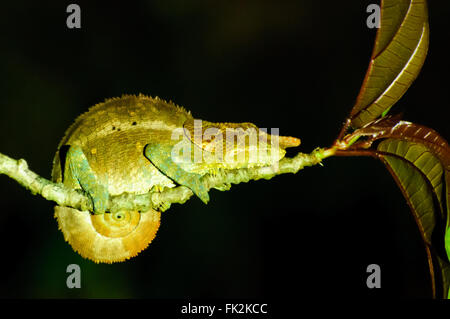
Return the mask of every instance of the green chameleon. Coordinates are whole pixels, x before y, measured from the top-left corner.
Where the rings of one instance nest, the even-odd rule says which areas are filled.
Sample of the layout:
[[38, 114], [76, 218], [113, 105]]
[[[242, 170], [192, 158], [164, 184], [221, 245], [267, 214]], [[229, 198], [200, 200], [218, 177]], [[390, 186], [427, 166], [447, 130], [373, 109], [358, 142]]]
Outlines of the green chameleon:
[[67, 131], [59, 146], [54, 159], [52, 179], [70, 188], [83, 190], [93, 202], [93, 212], [83, 212], [67, 207], [55, 206], [55, 216], [66, 240], [83, 256], [97, 262], [111, 262], [122, 261], [132, 257], [148, 246], [156, 234], [160, 220], [160, 212], [153, 209], [147, 212], [125, 211], [111, 213], [107, 211], [109, 196], [125, 193], [141, 194], [182, 185], [187, 187], [206, 204], [209, 200], [208, 191], [200, 179], [207, 174], [216, 174], [219, 169], [237, 169], [272, 165], [285, 156], [285, 148], [300, 145], [300, 139], [269, 134], [250, 123], [213, 123], [194, 119], [190, 113], [183, 108], [160, 99], [139, 95], [110, 99], [93, 107], [77, 119]]

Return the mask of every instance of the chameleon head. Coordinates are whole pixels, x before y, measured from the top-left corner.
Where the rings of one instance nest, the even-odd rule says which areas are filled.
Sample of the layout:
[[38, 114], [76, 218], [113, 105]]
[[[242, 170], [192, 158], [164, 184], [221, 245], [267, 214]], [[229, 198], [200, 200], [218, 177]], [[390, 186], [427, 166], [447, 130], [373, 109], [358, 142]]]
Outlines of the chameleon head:
[[133, 257], [146, 248], [155, 236], [160, 224], [160, 213], [154, 210], [143, 213], [136, 211], [122, 211], [115, 213], [107, 213], [95, 215], [86, 211], [82, 212], [71, 208], [55, 206], [55, 216], [66, 241], [81, 255], [97, 263], [110, 263], [123, 261]]
[[228, 169], [235, 169], [248, 167], [272, 165], [284, 157], [286, 148], [291, 147], [295, 147], [300, 145], [300, 139], [294, 137], [280, 136], [276, 134], [272, 135], [267, 133], [252, 123], [215, 123], [199, 120], [189, 119], [183, 124], [185, 135], [193, 144], [203, 150], [203, 160], [210, 163], [213, 161], [216, 167], [220, 167]]

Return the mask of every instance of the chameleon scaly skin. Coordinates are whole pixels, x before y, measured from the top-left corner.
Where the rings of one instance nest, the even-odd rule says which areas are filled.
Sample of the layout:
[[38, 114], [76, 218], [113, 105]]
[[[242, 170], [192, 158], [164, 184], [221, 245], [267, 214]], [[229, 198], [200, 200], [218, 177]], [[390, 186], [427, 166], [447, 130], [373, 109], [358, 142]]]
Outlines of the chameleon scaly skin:
[[[55, 207], [55, 215], [67, 241], [82, 255], [97, 262], [110, 262], [121, 261], [134, 256], [147, 246], [154, 237], [159, 226], [159, 212], [152, 210], [148, 212], [120, 212], [108, 213], [108, 197], [124, 193], [142, 194], [154, 189], [172, 188], [179, 184], [188, 187], [206, 204], [209, 200], [208, 190], [200, 179], [207, 174], [213, 174], [219, 169], [235, 169], [271, 165], [285, 155], [284, 148], [299, 145], [299, 139], [288, 137], [274, 137], [261, 131], [252, 123], [213, 123], [204, 121], [204, 126], [198, 129], [191, 114], [183, 108], [159, 99], [138, 95], [111, 99], [96, 105], [76, 119], [60, 143], [54, 159], [52, 178], [70, 188], [83, 190], [92, 199], [94, 212], [82, 212], [66, 207]], [[178, 147], [186, 148], [188, 156], [200, 151], [200, 161], [185, 161], [176, 151]], [[237, 133], [238, 143], [220, 137], [224, 131], [237, 128], [242, 129]], [[263, 141], [256, 146], [245, 141], [251, 136], [256, 136]], [[263, 154], [252, 161], [248, 161], [255, 152]], [[215, 134], [205, 134], [206, 130], [215, 128]], [[271, 143], [272, 139], [279, 141], [279, 145]], [[206, 162], [206, 157], [214, 159]], [[229, 157], [234, 160], [225, 161]]]

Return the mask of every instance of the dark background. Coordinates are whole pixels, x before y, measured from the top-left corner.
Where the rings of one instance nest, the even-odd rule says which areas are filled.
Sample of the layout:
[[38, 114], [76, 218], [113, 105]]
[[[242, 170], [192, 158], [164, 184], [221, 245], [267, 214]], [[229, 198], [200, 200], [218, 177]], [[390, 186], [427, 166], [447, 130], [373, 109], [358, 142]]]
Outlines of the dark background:
[[[81, 2], [81, 30], [66, 28], [66, 6], [71, 2], [21, 1], [2, 3], [0, 14], [0, 152], [12, 157], [26, 159], [33, 171], [50, 179], [51, 164], [58, 142], [75, 117], [106, 98], [141, 93], [171, 100], [190, 109], [195, 117], [211, 121], [252, 122], [264, 128], [279, 128], [282, 135], [299, 136], [302, 140], [301, 152], [331, 145], [356, 97], [369, 62], [375, 31], [366, 27], [366, 6], [374, 1], [174, 1], [135, 1], [121, 4]], [[131, 261], [110, 265], [98, 265], [83, 259], [65, 242], [53, 216], [53, 204], [31, 194], [6, 176], [0, 176], [1, 203], [0, 214], [0, 297], [15, 298], [129, 297], [158, 298], [216, 297], [239, 298], [390, 298], [431, 297], [426, 255], [415, 221], [394, 181], [381, 163], [369, 158], [329, 158], [324, 164], [270, 180], [237, 185], [227, 192], [211, 191], [211, 202], [206, 206], [195, 198], [164, 213], [157, 237], [147, 249]], [[405, 110], [405, 119], [432, 127], [448, 139], [448, 44], [450, 3], [446, 1], [433, 1], [430, 6], [431, 42], [429, 54], [421, 75], [393, 110]], [[73, 263], [81, 266], [82, 289], [66, 288], [66, 266]], [[381, 289], [370, 290], [366, 286], [366, 267], [373, 263], [381, 265]]]

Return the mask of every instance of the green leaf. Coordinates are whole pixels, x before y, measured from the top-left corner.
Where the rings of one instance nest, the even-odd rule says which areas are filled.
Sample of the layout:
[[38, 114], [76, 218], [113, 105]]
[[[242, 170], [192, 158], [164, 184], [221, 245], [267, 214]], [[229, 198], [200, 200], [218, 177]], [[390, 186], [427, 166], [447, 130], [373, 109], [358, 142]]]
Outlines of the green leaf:
[[[447, 239], [450, 232], [446, 231], [445, 242], [443, 241], [444, 229], [449, 229], [445, 225], [449, 212], [449, 171], [445, 165], [450, 153], [448, 145], [439, 135], [430, 129], [424, 132], [412, 123], [407, 123], [413, 127], [394, 127], [388, 132], [378, 135], [378, 138], [389, 136], [399, 137], [385, 139], [378, 145], [377, 155], [387, 167], [401, 190], [415, 218], [426, 247], [432, 280], [433, 295], [436, 296], [436, 282], [440, 282], [442, 286], [440, 290], [443, 296], [447, 297], [450, 283], [450, 265], [443, 246], [448, 251], [450, 246]], [[438, 136], [446, 145], [438, 144], [441, 148], [435, 148], [432, 142], [438, 140]], [[401, 121], [399, 125], [404, 125]]]
[[429, 43], [429, 35], [428, 14], [426, 0], [382, 0], [380, 28], [377, 33], [374, 48], [368, 70], [355, 104], [350, 114], [349, 119], [353, 128], [359, 128], [385, 114], [404, 94], [418, 75], [425, 60]]
[[442, 291], [443, 297], [445, 297], [450, 300], [450, 289], [449, 291], [450, 285], [450, 264], [447, 260], [442, 258], [438, 256], [437, 259], [438, 259], [439, 267], [441, 271], [441, 277], [440, 279], [442, 283]]
[[420, 221], [419, 227], [426, 243], [431, 245], [431, 238], [435, 223], [435, 206], [433, 202], [434, 195], [438, 199], [439, 205], [438, 210], [441, 211], [442, 203], [443, 181], [443, 168], [439, 160], [423, 145], [406, 141], [394, 139], [388, 139], [381, 142], [378, 147], [379, 153], [383, 161], [392, 172], [415, 216]]
[[[445, 193], [446, 201], [446, 213], [447, 221], [445, 235], [445, 248], [447, 253], [448, 259], [443, 263], [448, 267], [442, 268], [445, 273], [443, 276], [444, 286], [446, 286], [448, 293], [447, 298], [450, 299], [450, 266], [448, 262], [450, 259], [450, 239], [449, 241], [450, 233], [450, 229], [449, 224], [450, 220], [450, 169], [447, 167], [445, 171], [445, 175], [446, 189]], [[448, 151], [447, 156], [449, 152]]]

